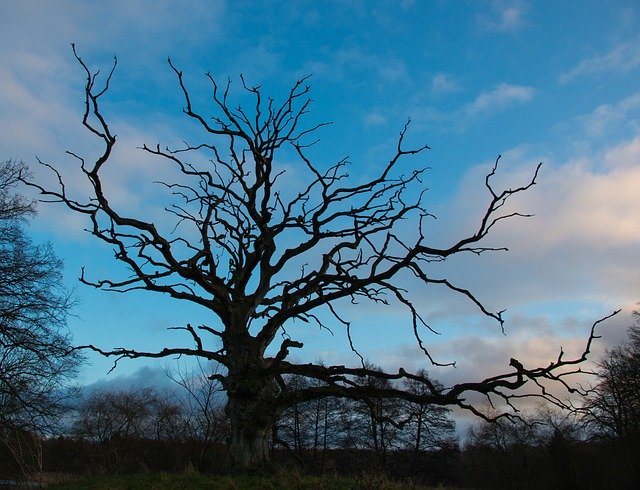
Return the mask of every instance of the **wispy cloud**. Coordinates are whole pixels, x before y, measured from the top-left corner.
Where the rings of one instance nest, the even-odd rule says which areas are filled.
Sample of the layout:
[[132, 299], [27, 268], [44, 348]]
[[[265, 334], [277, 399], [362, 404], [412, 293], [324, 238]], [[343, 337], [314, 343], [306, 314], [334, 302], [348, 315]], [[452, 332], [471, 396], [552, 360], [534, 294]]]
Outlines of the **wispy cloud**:
[[475, 116], [501, 110], [513, 105], [527, 102], [533, 98], [535, 91], [532, 87], [502, 83], [490, 90], [480, 93], [474, 100], [463, 108], [463, 113], [469, 116]]
[[421, 106], [414, 110], [412, 114], [417, 114], [415, 121], [419, 124], [423, 122], [437, 123], [440, 128], [447, 131], [464, 131], [480, 117], [489, 117], [513, 107], [527, 103], [534, 98], [536, 92], [533, 87], [506, 83], [500, 83], [492, 88], [481, 92], [472, 100], [451, 111], [442, 111], [433, 106]]
[[633, 117], [629, 119], [636, 111], [640, 117], [640, 91], [613, 104], [601, 104], [588, 114], [581, 116], [577, 118], [589, 136], [600, 136], [606, 134], [616, 128], [626, 125], [633, 124]]
[[628, 141], [623, 142], [609, 149], [604, 155], [604, 161], [610, 168], [636, 168], [640, 167], [640, 135]]
[[385, 124], [387, 121], [386, 117], [377, 111], [373, 111], [366, 114], [364, 118], [364, 124], [370, 126], [376, 126]]
[[409, 81], [410, 77], [406, 65], [401, 60], [388, 57], [384, 57], [361, 48], [347, 47], [327, 53], [325, 59], [316, 59], [307, 61], [303, 67], [294, 73], [295, 76], [305, 75], [312, 73], [316, 76], [326, 78], [333, 81], [344, 79], [358, 73], [374, 73], [381, 86]]
[[459, 91], [461, 89], [459, 81], [449, 74], [440, 72], [433, 77], [431, 85], [433, 92], [438, 94], [447, 93], [451, 93]]
[[491, 11], [478, 16], [476, 20], [479, 28], [484, 31], [508, 33], [513, 33], [521, 29], [526, 23], [525, 17], [529, 10], [529, 6], [526, 2], [519, 1], [498, 0], [500, 1], [493, 1], [491, 5]]
[[597, 55], [580, 61], [577, 65], [559, 76], [559, 81], [562, 85], [582, 76], [595, 75], [603, 73], [624, 73], [640, 67], [640, 40], [637, 39], [632, 41], [622, 43], [615, 46], [606, 53]]
[[578, 120], [583, 126], [588, 135], [599, 136], [605, 134], [621, 125], [626, 125], [630, 124], [629, 116], [636, 112], [640, 115], [640, 92], [639, 92], [612, 104], [602, 104], [595, 108], [591, 113], [579, 117]]

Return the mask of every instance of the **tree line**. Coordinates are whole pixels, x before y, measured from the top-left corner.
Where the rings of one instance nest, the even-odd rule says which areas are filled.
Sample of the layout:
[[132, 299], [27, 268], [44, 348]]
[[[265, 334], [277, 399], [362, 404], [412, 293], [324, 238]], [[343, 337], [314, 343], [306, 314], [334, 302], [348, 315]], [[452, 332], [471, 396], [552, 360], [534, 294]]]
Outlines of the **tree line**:
[[[637, 377], [640, 364], [628, 364], [639, 351], [636, 341], [614, 349], [600, 362], [597, 381], [590, 393], [571, 413], [543, 405], [516, 418], [477, 422], [459, 439], [450, 408], [410, 404], [403, 400], [352, 400], [332, 398], [302, 402], [289, 408], [271, 430], [269, 448], [274, 464], [297, 466], [304, 472], [355, 476], [365, 473], [380, 473], [395, 479], [409, 479], [415, 483], [480, 488], [634, 488], [637, 482], [638, 392], [629, 390], [626, 396], [612, 401], [611, 376], [615, 374], [617, 384], [635, 383], [634, 377], [618, 376], [621, 368]], [[44, 437], [31, 434], [31, 446], [24, 446], [27, 434], [16, 430], [13, 435], [22, 434], [21, 467], [39, 471], [83, 474], [159, 471], [177, 472], [192, 467], [203, 473], [221, 473], [229, 470], [228, 448], [230, 433], [229, 421], [225, 412], [226, 396], [218, 383], [207, 379], [220, 366], [202, 364], [192, 369], [166, 367], [166, 375], [176, 383], [172, 390], [155, 387], [99, 388], [85, 394], [75, 406], [69, 407], [57, 431]], [[6, 446], [0, 453], [0, 468], [18, 470], [16, 453]], [[640, 328], [639, 321], [628, 330], [636, 339]], [[291, 385], [308, 382], [302, 378], [287, 379]]]

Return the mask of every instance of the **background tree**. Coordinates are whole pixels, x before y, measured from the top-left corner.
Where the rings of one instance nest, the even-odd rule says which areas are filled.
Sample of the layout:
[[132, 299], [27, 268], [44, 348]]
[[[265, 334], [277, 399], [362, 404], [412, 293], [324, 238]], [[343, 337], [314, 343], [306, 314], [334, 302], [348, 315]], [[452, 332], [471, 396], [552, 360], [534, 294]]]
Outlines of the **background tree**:
[[[403, 437], [407, 448], [412, 449], [416, 454], [422, 451], [442, 449], [455, 444], [455, 423], [450, 417], [450, 409], [444, 406], [406, 402], [406, 409], [409, 414], [410, 419], [403, 431]], [[420, 395], [425, 389], [425, 384], [408, 379], [403, 382], [406, 390]], [[422, 377], [429, 379], [428, 373], [421, 369], [417, 374]], [[443, 390], [444, 388], [440, 382], [434, 380], [433, 382], [437, 389]]]
[[[182, 329], [188, 334], [191, 346], [168, 347], [156, 353], [122, 348], [107, 350], [91, 345], [83, 346], [115, 359], [188, 355], [218, 361], [226, 371], [215, 376], [229, 396], [226, 410], [231, 426], [230, 454], [236, 468], [244, 469], [259, 466], [268, 460], [268, 440], [272, 427], [286, 408], [298, 402], [333, 396], [360, 399], [402, 399], [417, 403], [458, 406], [478, 413], [467, 400], [468, 393], [494, 394], [508, 400], [510, 391], [543, 379], [557, 380], [561, 369], [583, 361], [590, 347], [577, 359], [559, 358], [542, 368], [526, 368], [514, 360], [511, 371], [478, 382], [460, 383], [443, 390], [423, 376], [404, 371], [386, 372], [366, 368], [297, 363], [288, 360], [289, 350], [303, 345], [288, 334], [293, 322], [343, 325], [350, 340], [350, 324], [338, 311], [345, 302], [369, 301], [384, 304], [394, 301], [408, 308], [408, 327], [427, 358], [431, 359], [420, 332], [428, 328], [402, 285], [407, 273], [427, 285], [438, 285], [461, 295], [502, 326], [502, 312], [490, 312], [472, 292], [430, 272], [429, 265], [463, 253], [479, 254], [497, 249], [483, 244], [484, 239], [498, 222], [521, 214], [505, 207], [512, 197], [534, 186], [537, 170], [525, 185], [500, 191], [492, 184], [498, 161], [485, 179], [489, 200], [475, 232], [441, 248], [426, 244], [425, 226], [431, 215], [423, 208], [423, 168], [400, 167], [400, 161], [423, 152], [427, 147], [408, 148], [405, 141], [408, 122], [386, 164], [368, 169], [377, 175], [369, 180], [348, 178], [346, 157], [330, 165], [313, 164], [310, 154], [315, 132], [325, 124], [302, 124], [311, 104], [306, 78], [296, 82], [282, 102], [264, 96], [260, 87], [248, 86], [241, 76], [243, 88], [252, 100], [250, 110], [231, 101], [230, 84], [220, 87], [211, 75], [213, 114], [204, 114], [195, 108], [181, 72], [169, 59], [184, 98], [184, 113], [202, 129], [205, 140], [174, 149], [143, 145], [142, 151], [170, 165], [176, 173], [175, 180], [160, 183], [174, 199], [166, 208], [175, 221], [175, 232], [114, 206], [101, 180], [117, 140], [100, 106], [116, 67], [109, 72], [103, 85], [80, 57], [75, 54], [86, 75], [84, 125], [102, 144], [102, 152], [92, 163], [73, 153], [93, 193], [88, 201], [79, 200], [62, 184], [64, 179], [52, 165], [45, 163], [62, 183], [58, 188], [47, 188], [34, 184], [48, 200], [57, 200], [87, 217], [91, 234], [115, 248], [115, 258], [126, 267], [122, 277], [92, 280], [83, 273], [81, 281], [97, 288], [114, 291], [148, 290], [196, 304], [211, 312], [212, 322], [194, 327], [187, 321]], [[292, 150], [306, 179], [296, 190], [282, 181], [283, 171], [276, 156]], [[410, 379], [425, 386], [424, 393], [412, 393], [397, 386], [385, 387], [384, 380]], [[300, 389], [289, 389], [283, 379], [291, 374], [321, 381]], [[369, 383], [370, 378], [381, 380], [380, 384]]]
[[229, 435], [228, 421], [224, 411], [226, 400], [220, 382], [210, 379], [211, 376], [220, 374], [220, 365], [214, 362], [204, 364], [199, 358], [196, 367], [189, 369], [184, 366], [174, 365], [167, 365], [164, 370], [166, 375], [179, 386], [179, 392], [176, 397], [182, 407], [185, 435], [188, 439], [199, 442], [200, 447], [196, 464], [199, 470], [204, 471], [210, 469], [210, 453], [213, 445], [225, 443]]
[[[371, 454], [371, 466], [375, 468], [386, 468], [390, 462], [389, 454], [403, 445], [400, 437], [401, 431], [411, 417], [401, 399], [395, 398], [365, 398], [360, 400], [353, 400], [344, 404], [341, 411], [342, 447], [353, 449], [365, 454]], [[363, 385], [375, 390], [385, 390], [396, 389], [395, 383], [390, 380], [371, 376], [363, 381]], [[382, 372], [381, 368], [367, 361], [364, 365], [366, 369], [372, 372]]]
[[[284, 446], [295, 454], [297, 461], [305, 463], [307, 468], [323, 473], [328, 469], [335, 468], [335, 462], [329, 454], [331, 450], [341, 447], [345, 428], [344, 419], [346, 414], [353, 415], [353, 405], [342, 399], [334, 397], [325, 397], [306, 401], [297, 402], [285, 409], [276, 426], [274, 432], [273, 442]], [[299, 376], [289, 376], [284, 379], [289, 389], [300, 389], [307, 388], [311, 383], [319, 384], [319, 381]]]
[[136, 469], [148, 459], [144, 457], [144, 450], [140, 448], [147, 441], [161, 442], [168, 441], [174, 446], [188, 437], [182, 408], [166, 394], [150, 387], [115, 390], [98, 390], [93, 392], [81, 403], [76, 412], [71, 430], [75, 438], [91, 443], [90, 450], [92, 454], [94, 471], [118, 471]]
[[[81, 360], [79, 352], [71, 352], [70, 340], [66, 327], [66, 319], [72, 303], [69, 293], [62, 286], [62, 263], [55, 255], [50, 245], [35, 245], [27, 235], [24, 228], [25, 220], [35, 213], [35, 203], [15, 193], [15, 186], [27, 172], [27, 166], [21, 162], [7, 161], [0, 165], [0, 441], [10, 447], [25, 447], [24, 442], [33, 440], [33, 434], [40, 435], [50, 433], [66, 408], [69, 394], [68, 384], [72, 379]], [[18, 450], [16, 457], [24, 453]]]
[[628, 339], [626, 343], [606, 352], [600, 363], [597, 372], [598, 383], [593, 391], [587, 398], [585, 405], [582, 409], [588, 426], [593, 431], [594, 436], [611, 440], [618, 447], [635, 478], [636, 483], [640, 481], [640, 453], [637, 446], [640, 439], [640, 312], [634, 310], [635, 322], [628, 328]]

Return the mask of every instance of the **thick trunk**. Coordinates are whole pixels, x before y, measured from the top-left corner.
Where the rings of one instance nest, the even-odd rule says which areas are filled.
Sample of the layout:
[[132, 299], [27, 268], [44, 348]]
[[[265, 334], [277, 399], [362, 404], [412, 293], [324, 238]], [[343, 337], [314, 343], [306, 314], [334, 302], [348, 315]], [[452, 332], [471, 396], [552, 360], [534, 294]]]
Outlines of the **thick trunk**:
[[230, 401], [227, 409], [231, 424], [230, 458], [234, 469], [240, 471], [255, 471], [259, 470], [267, 465], [269, 458], [268, 438], [272, 425], [270, 421], [261, 420], [261, 417], [251, 415], [251, 410], [248, 410], [247, 404], [238, 400]]
[[234, 471], [251, 472], [260, 471], [268, 465], [269, 459], [269, 437], [277, 417], [273, 401], [256, 396], [255, 398], [250, 397], [234, 398], [230, 397], [226, 410], [230, 420], [231, 430], [231, 436], [229, 453]]
[[273, 427], [280, 415], [277, 403], [277, 389], [273, 376], [268, 374], [262, 354], [255, 349], [251, 337], [243, 337], [244, 342], [235, 345], [230, 350], [233, 354], [225, 385], [229, 399], [226, 408], [226, 413], [229, 418], [231, 429], [231, 436], [229, 453], [233, 470], [240, 472], [259, 472], [265, 469], [269, 461], [269, 437]]

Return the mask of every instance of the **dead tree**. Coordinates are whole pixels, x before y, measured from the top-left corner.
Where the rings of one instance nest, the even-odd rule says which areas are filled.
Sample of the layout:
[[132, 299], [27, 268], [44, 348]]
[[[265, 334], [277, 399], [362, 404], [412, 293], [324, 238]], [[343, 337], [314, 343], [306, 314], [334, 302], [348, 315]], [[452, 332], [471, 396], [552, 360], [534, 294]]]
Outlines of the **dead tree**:
[[[101, 107], [118, 60], [102, 82], [73, 50], [86, 75], [84, 125], [102, 144], [103, 151], [91, 162], [72, 152], [94, 193], [88, 201], [77, 200], [54, 165], [42, 162], [58, 176], [59, 188], [47, 188], [34, 183], [46, 200], [63, 202], [73, 211], [86, 216], [91, 234], [115, 248], [115, 259], [125, 266], [126, 275], [93, 281], [82, 272], [81, 282], [99, 289], [122, 292], [144, 289], [198, 305], [212, 313], [212, 324], [195, 326], [185, 322], [184, 330], [191, 344], [150, 352], [121, 348], [107, 350], [93, 345], [81, 346], [113, 358], [163, 358], [182, 354], [220, 362], [226, 370], [214, 376], [228, 393], [227, 413], [231, 427], [230, 455], [237, 469], [256, 468], [268, 460], [268, 436], [272, 426], [285, 408], [295, 403], [331, 396], [361, 399], [397, 398], [418, 404], [455, 405], [479, 414], [468, 400], [468, 393], [495, 395], [510, 403], [514, 391], [527, 383], [541, 387], [542, 380], [563, 381], [565, 367], [572, 368], [585, 359], [594, 335], [593, 329], [582, 356], [567, 360], [562, 353], [546, 367], [526, 368], [514, 362], [510, 371], [480, 381], [460, 383], [443, 390], [425, 377], [400, 368], [394, 372], [375, 371], [362, 365], [353, 367], [295, 363], [288, 360], [289, 350], [303, 345], [290, 336], [293, 321], [329, 326], [323, 310], [332, 316], [335, 324], [345, 328], [352, 346], [349, 323], [338, 310], [342, 300], [401, 303], [408, 311], [407, 326], [427, 358], [433, 362], [420, 333], [429, 328], [401, 284], [400, 275], [409, 273], [426, 285], [437, 285], [459, 294], [502, 327], [504, 313], [490, 311], [472, 291], [430, 273], [430, 265], [458, 254], [479, 254], [502, 249], [485, 246], [485, 238], [499, 222], [526, 214], [506, 210], [511, 198], [534, 186], [539, 166], [528, 183], [513, 189], [497, 190], [493, 184], [498, 162], [484, 179], [489, 200], [475, 232], [444, 247], [429, 246], [425, 237], [426, 221], [432, 217], [423, 206], [425, 168], [402, 172], [399, 162], [428, 150], [428, 146], [407, 148], [405, 138], [408, 124], [401, 130], [394, 152], [372, 180], [364, 181], [347, 176], [347, 158], [325, 166], [313, 163], [308, 153], [322, 124], [303, 124], [311, 102], [306, 78], [295, 83], [282, 103], [264, 96], [261, 87], [250, 86], [241, 76], [243, 90], [253, 99], [251, 109], [231, 102], [230, 81], [221, 86], [210, 73], [213, 114], [204, 114], [195, 107], [182, 72], [169, 60], [184, 99], [184, 114], [202, 129], [204, 142], [174, 148], [144, 145], [141, 150], [174, 168], [179, 178], [160, 184], [173, 199], [166, 210], [176, 223], [175, 233], [162, 233], [160, 225], [113, 206], [101, 180], [117, 140]], [[283, 173], [276, 157], [287, 149], [295, 154], [300, 169], [306, 171], [307, 181], [294, 193], [282, 183]], [[411, 380], [426, 387], [419, 392], [361, 382], [375, 378], [381, 380]], [[288, 389], [282, 378], [291, 374], [321, 381], [300, 389]], [[413, 236], [406, 234], [410, 222]]]

